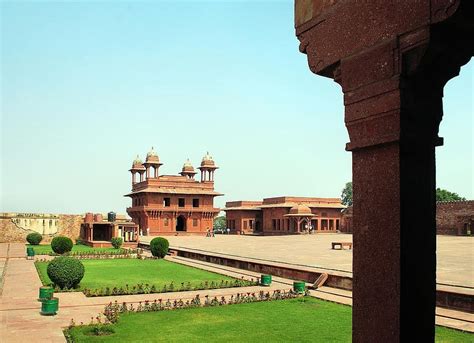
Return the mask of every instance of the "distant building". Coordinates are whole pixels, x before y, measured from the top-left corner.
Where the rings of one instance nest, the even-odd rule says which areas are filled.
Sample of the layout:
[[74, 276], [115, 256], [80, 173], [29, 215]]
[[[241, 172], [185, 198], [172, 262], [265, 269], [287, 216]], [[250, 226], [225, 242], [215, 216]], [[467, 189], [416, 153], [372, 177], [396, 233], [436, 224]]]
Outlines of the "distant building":
[[[444, 235], [474, 235], [474, 200], [466, 200], [464, 201], [457, 201], [437, 202], [436, 207], [436, 226], [437, 234]], [[353, 216], [353, 211], [352, 206], [342, 211], [341, 232], [348, 233], [353, 233], [353, 224], [352, 220]]]
[[224, 210], [226, 213], [227, 227], [234, 233], [273, 235], [300, 234], [306, 232], [336, 232], [340, 229], [341, 211], [345, 207], [339, 198], [324, 198], [294, 197], [282, 196], [284, 197], [267, 198], [262, 201], [239, 201], [227, 202]]
[[342, 209], [341, 228], [341, 232], [346, 233], [353, 233], [353, 208], [352, 206], [348, 206], [348, 207], [343, 210]]
[[42, 243], [48, 243], [56, 236], [60, 235], [69, 237], [75, 241], [79, 236], [81, 222], [83, 221], [83, 215], [77, 214], [62, 214], [40, 213], [22, 213], [12, 212], [10, 213], [0, 213], [0, 243], [25, 242], [27, 234], [34, 232], [40, 233], [43, 237]]
[[86, 213], [84, 217], [84, 221], [81, 225], [80, 236], [82, 243], [94, 247], [112, 247], [111, 240], [114, 237], [122, 237], [124, 247], [136, 247], [138, 244], [138, 226], [124, 215], [118, 215], [111, 211], [105, 218], [102, 214], [98, 214]]
[[132, 199], [132, 206], [127, 208], [127, 212], [134, 222], [138, 224], [141, 235], [152, 235], [201, 234], [213, 229], [213, 220], [221, 210], [214, 207], [214, 197], [224, 195], [214, 191], [214, 173], [218, 168], [209, 153], [204, 156], [199, 169], [201, 173], [201, 180], [197, 182], [194, 178], [197, 173], [189, 160], [185, 163], [179, 175], [159, 175], [159, 169], [162, 164], [157, 154], [153, 149], [148, 153], [144, 164], [138, 157], [134, 161], [130, 170], [132, 177], [132, 192], [126, 195]]
[[465, 201], [459, 201], [437, 202], [436, 214], [437, 230], [437, 234], [460, 235], [474, 235], [474, 200], [467, 200]]

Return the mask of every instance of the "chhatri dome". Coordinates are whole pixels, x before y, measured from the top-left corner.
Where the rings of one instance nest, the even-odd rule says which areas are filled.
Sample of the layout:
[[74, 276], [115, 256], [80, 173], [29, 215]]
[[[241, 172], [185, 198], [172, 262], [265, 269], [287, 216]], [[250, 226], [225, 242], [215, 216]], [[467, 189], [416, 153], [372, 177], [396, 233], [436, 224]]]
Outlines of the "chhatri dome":
[[307, 206], [302, 204], [298, 204], [298, 205], [292, 207], [289, 212], [288, 216], [314, 216], [312, 213], [311, 209]]
[[143, 164], [141, 158], [140, 160], [138, 153], [135, 159], [132, 164], [132, 168], [139, 169], [140, 169], [144, 168], [142, 164]]
[[214, 161], [210, 155], [208, 151], [207, 153], [203, 158], [201, 163], [201, 167], [210, 166], [215, 166], [215, 162]]
[[159, 158], [155, 150], [154, 151], [154, 147], [152, 147], [150, 151], [147, 154], [146, 158], [146, 162], [159, 162]]
[[193, 172], [195, 171], [194, 168], [191, 163], [189, 159], [187, 159], [187, 160], [184, 164], [182, 168], [182, 172]]

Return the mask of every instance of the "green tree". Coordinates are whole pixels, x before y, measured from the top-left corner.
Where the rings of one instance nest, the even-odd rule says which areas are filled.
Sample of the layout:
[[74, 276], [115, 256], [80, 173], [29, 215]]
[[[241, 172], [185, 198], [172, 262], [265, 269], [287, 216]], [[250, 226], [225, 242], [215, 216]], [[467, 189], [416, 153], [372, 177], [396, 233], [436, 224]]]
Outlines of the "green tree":
[[460, 196], [456, 193], [445, 190], [446, 189], [437, 188], [436, 191], [436, 201], [463, 201], [467, 199], [465, 198]]
[[224, 214], [223, 216], [219, 216], [214, 219], [214, 229], [226, 229], [226, 217]]
[[341, 200], [342, 204], [348, 206], [352, 206], [353, 202], [353, 193], [352, 182], [347, 182], [343, 190], [342, 189]]

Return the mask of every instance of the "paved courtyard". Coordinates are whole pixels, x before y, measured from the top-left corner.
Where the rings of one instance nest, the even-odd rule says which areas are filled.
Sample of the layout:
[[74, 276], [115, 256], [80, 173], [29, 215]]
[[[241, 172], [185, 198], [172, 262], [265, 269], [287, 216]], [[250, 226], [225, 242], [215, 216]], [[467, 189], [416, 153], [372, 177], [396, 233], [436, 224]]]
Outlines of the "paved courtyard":
[[[352, 272], [352, 250], [331, 250], [331, 242], [352, 242], [352, 235], [344, 234], [314, 234], [316, 235], [282, 236], [252, 236], [218, 235], [214, 238], [208, 238], [200, 236], [176, 236], [168, 237], [171, 246], [251, 258], [315, 267]], [[438, 236], [437, 263], [437, 282], [452, 285], [461, 285], [467, 287], [474, 287], [474, 237]], [[141, 241], [149, 241], [151, 237], [142, 237]]]

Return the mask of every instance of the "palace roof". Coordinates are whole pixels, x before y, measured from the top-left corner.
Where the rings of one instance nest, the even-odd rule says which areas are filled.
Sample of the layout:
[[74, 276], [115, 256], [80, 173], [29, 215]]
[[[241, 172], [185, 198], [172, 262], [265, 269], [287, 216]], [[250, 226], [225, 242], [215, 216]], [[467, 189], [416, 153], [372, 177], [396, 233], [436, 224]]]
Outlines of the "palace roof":
[[223, 194], [208, 189], [188, 188], [170, 188], [158, 187], [160, 188], [154, 187], [149, 187], [137, 190], [125, 195], [126, 196], [130, 196], [135, 194], [144, 193], [170, 194], [197, 195], [205, 195], [222, 196]]
[[333, 208], [340, 209], [347, 208], [340, 201], [338, 198], [320, 198], [298, 197], [277, 197], [275, 198], [267, 198], [260, 202], [252, 201], [239, 201], [227, 202], [226, 206], [223, 210], [227, 211], [246, 210], [261, 210], [267, 208], [292, 208], [299, 205], [302, 205], [309, 208]]

